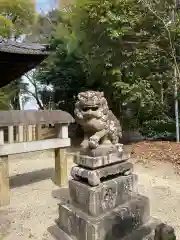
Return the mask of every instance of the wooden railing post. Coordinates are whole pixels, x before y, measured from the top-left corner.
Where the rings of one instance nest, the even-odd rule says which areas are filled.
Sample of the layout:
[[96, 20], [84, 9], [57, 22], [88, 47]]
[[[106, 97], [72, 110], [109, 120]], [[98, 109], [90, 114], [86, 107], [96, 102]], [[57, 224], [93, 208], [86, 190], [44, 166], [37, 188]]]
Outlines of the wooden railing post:
[[24, 126], [20, 125], [18, 127], [18, 142], [23, 142], [24, 140]]
[[36, 139], [36, 125], [33, 125], [32, 128], [32, 140], [35, 141]]
[[[55, 149], [55, 184], [61, 187], [63, 187], [67, 186], [68, 182], [68, 176], [67, 171], [68, 173], [67, 164], [68, 166], [67, 159], [67, 148], [59, 148]], [[68, 124], [63, 124], [65, 125], [56, 125], [56, 126], [58, 130], [58, 136], [56, 137], [63, 139], [67, 139], [68, 137]]]
[[13, 143], [14, 141], [14, 126], [9, 126], [8, 129], [8, 141], [9, 143]]
[[26, 142], [27, 140], [27, 125], [24, 125], [23, 128], [23, 141]]
[[40, 140], [41, 138], [41, 125], [39, 124], [37, 125], [36, 126], [36, 140]]
[[33, 139], [33, 126], [32, 125], [28, 125], [27, 132], [27, 141], [32, 141]]
[[[0, 206], [8, 205], [10, 202], [10, 194], [9, 177], [9, 171], [8, 160], [8, 156], [0, 156]], [[0, 129], [0, 145], [4, 145], [4, 133], [3, 129]]]

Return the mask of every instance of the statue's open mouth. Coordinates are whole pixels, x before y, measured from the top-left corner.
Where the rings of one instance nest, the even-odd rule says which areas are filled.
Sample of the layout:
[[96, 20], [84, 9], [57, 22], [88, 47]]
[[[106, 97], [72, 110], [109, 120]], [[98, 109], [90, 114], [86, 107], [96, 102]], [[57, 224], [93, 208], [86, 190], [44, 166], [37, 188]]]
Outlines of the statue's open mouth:
[[100, 108], [99, 107], [98, 105], [87, 105], [85, 106], [81, 109], [85, 112], [90, 110], [95, 111], [96, 111]]

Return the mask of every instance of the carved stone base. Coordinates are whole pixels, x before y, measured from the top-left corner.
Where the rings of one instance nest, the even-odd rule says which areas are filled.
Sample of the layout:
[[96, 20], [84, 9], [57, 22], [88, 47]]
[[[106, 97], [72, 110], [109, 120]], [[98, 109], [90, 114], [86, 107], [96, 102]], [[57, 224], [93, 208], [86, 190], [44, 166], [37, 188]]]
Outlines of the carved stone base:
[[120, 163], [100, 168], [94, 170], [86, 169], [76, 166], [71, 168], [71, 176], [76, 180], [80, 180], [82, 179], [87, 181], [89, 185], [93, 186], [97, 186], [98, 185], [102, 182], [103, 178], [106, 178], [115, 175], [128, 175], [132, 173], [133, 168], [133, 164], [129, 162], [122, 162], [124, 163]]
[[74, 163], [75, 163], [80, 166], [87, 168], [94, 169], [108, 165], [120, 162], [128, 161], [126, 160], [130, 159], [130, 155], [127, 153], [123, 153], [118, 157], [116, 153], [108, 153], [107, 155], [94, 157], [86, 155], [79, 155], [79, 154], [75, 156]]
[[71, 237], [80, 240], [117, 240], [124, 239], [125, 236], [145, 223], [149, 220], [149, 203], [148, 198], [142, 196], [136, 195], [132, 200], [128, 202], [123, 205], [119, 206], [112, 211], [98, 217], [91, 217], [84, 213], [80, 210], [67, 203], [61, 204], [59, 206], [59, 218], [57, 221], [58, 226], [66, 233]]
[[108, 144], [109, 145], [104, 144], [103, 145], [99, 145], [96, 149], [89, 149], [89, 147], [85, 148], [83, 148], [80, 150], [80, 154], [83, 155], [87, 155], [92, 157], [105, 156], [109, 155], [110, 154], [116, 154], [117, 157], [119, 152], [120, 154], [123, 150], [122, 151], [123, 145], [121, 144], [116, 145]]
[[[150, 219], [150, 221], [140, 227], [124, 237], [125, 238], [121, 238], [121, 240], [154, 240], [155, 232], [155, 230], [156, 226], [161, 222], [155, 219]], [[74, 240], [77, 238], [71, 237], [66, 233], [63, 231], [56, 225], [56, 227], [55, 225], [51, 231], [51, 235], [55, 238], [47, 239], [50, 240], [56, 240], [54, 239], [61, 240]], [[160, 240], [159, 238], [158, 240]]]
[[136, 185], [137, 181], [137, 175], [131, 175], [127, 176], [122, 176], [105, 182], [105, 183], [98, 185], [100, 186], [94, 187], [88, 186], [88, 185], [75, 180], [70, 180], [69, 183], [69, 189], [72, 202], [72, 204], [79, 208], [83, 211], [91, 215], [96, 216], [97, 216], [110, 210], [128, 201], [132, 198], [132, 194], [137, 193]]

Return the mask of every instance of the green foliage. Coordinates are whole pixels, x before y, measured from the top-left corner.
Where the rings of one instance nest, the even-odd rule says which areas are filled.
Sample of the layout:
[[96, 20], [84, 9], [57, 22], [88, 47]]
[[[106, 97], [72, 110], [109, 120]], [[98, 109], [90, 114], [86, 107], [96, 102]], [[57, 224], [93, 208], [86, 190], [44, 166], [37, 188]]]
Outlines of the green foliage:
[[59, 11], [60, 10], [56, 9], [44, 14], [38, 14], [34, 23], [32, 27], [32, 31], [31, 32], [27, 37], [28, 40], [32, 41], [36, 41], [44, 43], [46, 43], [51, 39], [51, 35], [50, 33], [56, 30], [57, 25], [61, 22], [62, 22], [62, 17], [59, 13]]
[[33, 2], [29, 0], [1, 0], [0, 3], [0, 23], [5, 24], [0, 29], [0, 35], [2, 35], [8, 37], [12, 36], [16, 38], [18, 38], [21, 34], [28, 33], [31, 27], [35, 20], [35, 11]]
[[19, 90], [21, 86], [18, 85], [20, 84], [24, 84], [17, 80], [0, 89], [0, 110], [18, 109], [20, 109], [19, 104], [19, 98], [17, 98], [18, 94], [19, 94]]
[[86, 82], [86, 77], [80, 62], [80, 60], [77, 52], [73, 52], [70, 56], [67, 49], [62, 43], [62, 47], [60, 44], [57, 50], [55, 56], [53, 54], [49, 60], [43, 64], [46, 65], [45, 69], [46, 69], [44, 73], [44, 67], [43, 65], [39, 72], [38, 79], [43, 83], [49, 83], [53, 85], [54, 89], [54, 100], [57, 106], [61, 109], [67, 110], [72, 113], [74, 106], [74, 96], [78, 94], [79, 90], [80, 91], [86, 88], [84, 86]]
[[12, 24], [11, 20], [10, 20], [5, 17], [1, 15], [0, 16], [0, 35], [8, 38], [10, 36], [12, 27], [13, 24]]
[[[175, 116], [172, 110], [174, 80], [172, 76], [172, 68], [180, 54], [179, 48], [180, 42], [180, 20], [178, 12], [176, 15], [177, 21], [176, 25], [169, 21], [172, 19], [171, 13], [174, 6], [174, 1], [170, 0], [154, 0], [150, 1], [140, 0], [95, 0], [77, 0], [76, 4], [66, 16], [65, 22], [58, 25], [54, 34], [51, 40], [51, 48], [57, 52], [52, 55], [42, 67], [39, 74], [39, 78], [46, 83], [50, 83], [54, 86], [56, 99], [55, 100], [60, 103], [61, 108], [64, 103], [64, 108], [72, 112], [72, 105], [78, 92], [87, 89], [103, 90], [113, 111], [122, 119], [124, 127], [138, 128], [146, 125], [152, 122], [153, 128], [160, 123], [167, 122]], [[127, 116], [126, 111], [127, 107], [131, 109], [131, 116]]]
[[[31, 27], [35, 20], [35, 10], [32, 1], [28, 0], [1, 0], [0, 3], [0, 36], [13, 39], [17, 39], [23, 34], [28, 33]], [[17, 80], [2, 88], [0, 90], [0, 110], [16, 109], [20, 109], [20, 105], [19, 100], [20, 90], [23, 84], [21, 80]]]

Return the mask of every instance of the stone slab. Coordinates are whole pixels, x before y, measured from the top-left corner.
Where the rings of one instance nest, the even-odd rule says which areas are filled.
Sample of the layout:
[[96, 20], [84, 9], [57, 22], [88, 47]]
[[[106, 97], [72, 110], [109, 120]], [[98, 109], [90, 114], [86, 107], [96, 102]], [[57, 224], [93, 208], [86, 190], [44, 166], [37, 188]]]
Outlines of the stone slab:
[[[154, 240], [155, 230], [156, 226], [161, 223], [160, 222], [159, 220], [151, 218], [150, 221], [145, 224], [141, 226], [137, 229], [135, 230], [130, 234], [129, 234], [122, 239], [123, 240]], [[53, 226], [48, 229], [49, 233], [50, 231], [51, 237], [48, 238], [48, 240], [76, 240], [78, 239], [74, 237], [72, 238], [66, 233], [62, 230], [56, 225]]]
[[46, 240], [78, 240], [75, 238], [71, 238], [69, 235], [59, 228], [57, 224], [55, 225], [54, 225], [48, 228], [48, 231], [50, 234]]
[[96, 149], [90, 149], [89, 147], [85, 148], [81, 148], [79, 152], [80, 152], [81, 155], [85, 155], [93, 157], [104, 156], [109, 155], [107, 154], [111, 154], [113, 153], [117, 155], [117, 156], [123, 152], [123, 144], [115, 144], [117, 145], [109, 144], [101, 144], [103, 145], [99, 145]]
[[133, 169], [133, 164], [129, 162], [121, 162], [123, 163], [119, 163], [101, 168], [96, 169], [92, 170], [91, 169], [87, 169], [77, 166], [72, 167], [71, 171], [71, 175], [73, 179], [78, 180], [86, 180], [90, 186], [96, 186], [98, 185], [104, 180], [115, 175], [119, 175], [123, 176], [124, 175], [128, 175], [132, 173]]
[[137, 192], [137, 175], [132, 174], [128, 176], [121, 176], [116, 178], [112, 180], [107, 181], [95, 187], [92, 187], [84, 183], [74, 180], [69, 180], [69, 188], [72, 204], [83, 211], [93, 216], [97, 216], [110, 210], [122, 204], [131, 199], [133, 194]]
[[67, 203], [63, 203], [59, 205], [59, 218], [57, 221], [58, 226], [66, 233], [71, 237], [74, 238], [74, 237], [78, 240], [118, 240], [122, 239], [129, 233], [138, 228], [149, 220], [149, 202], [148, 198], [141, 196], [137, 195], [130, 201], [122, 205], [107, 213], [97, 217], [88, 216], [87, 214]]
[[108, 165], [112, 164], [126, 161], [130, 159], [130, 155], [129, 153], [125, 153], [119, 154], [119, 156], [116, 155], [118, 154], [110, 153], [106, 154], [108, 155], [94, 157], [85, 155], [81, 155], [79, 154], [75, 155], [74, 162], [75, 163], [80, 166], [92, 169], [94, 169]]

